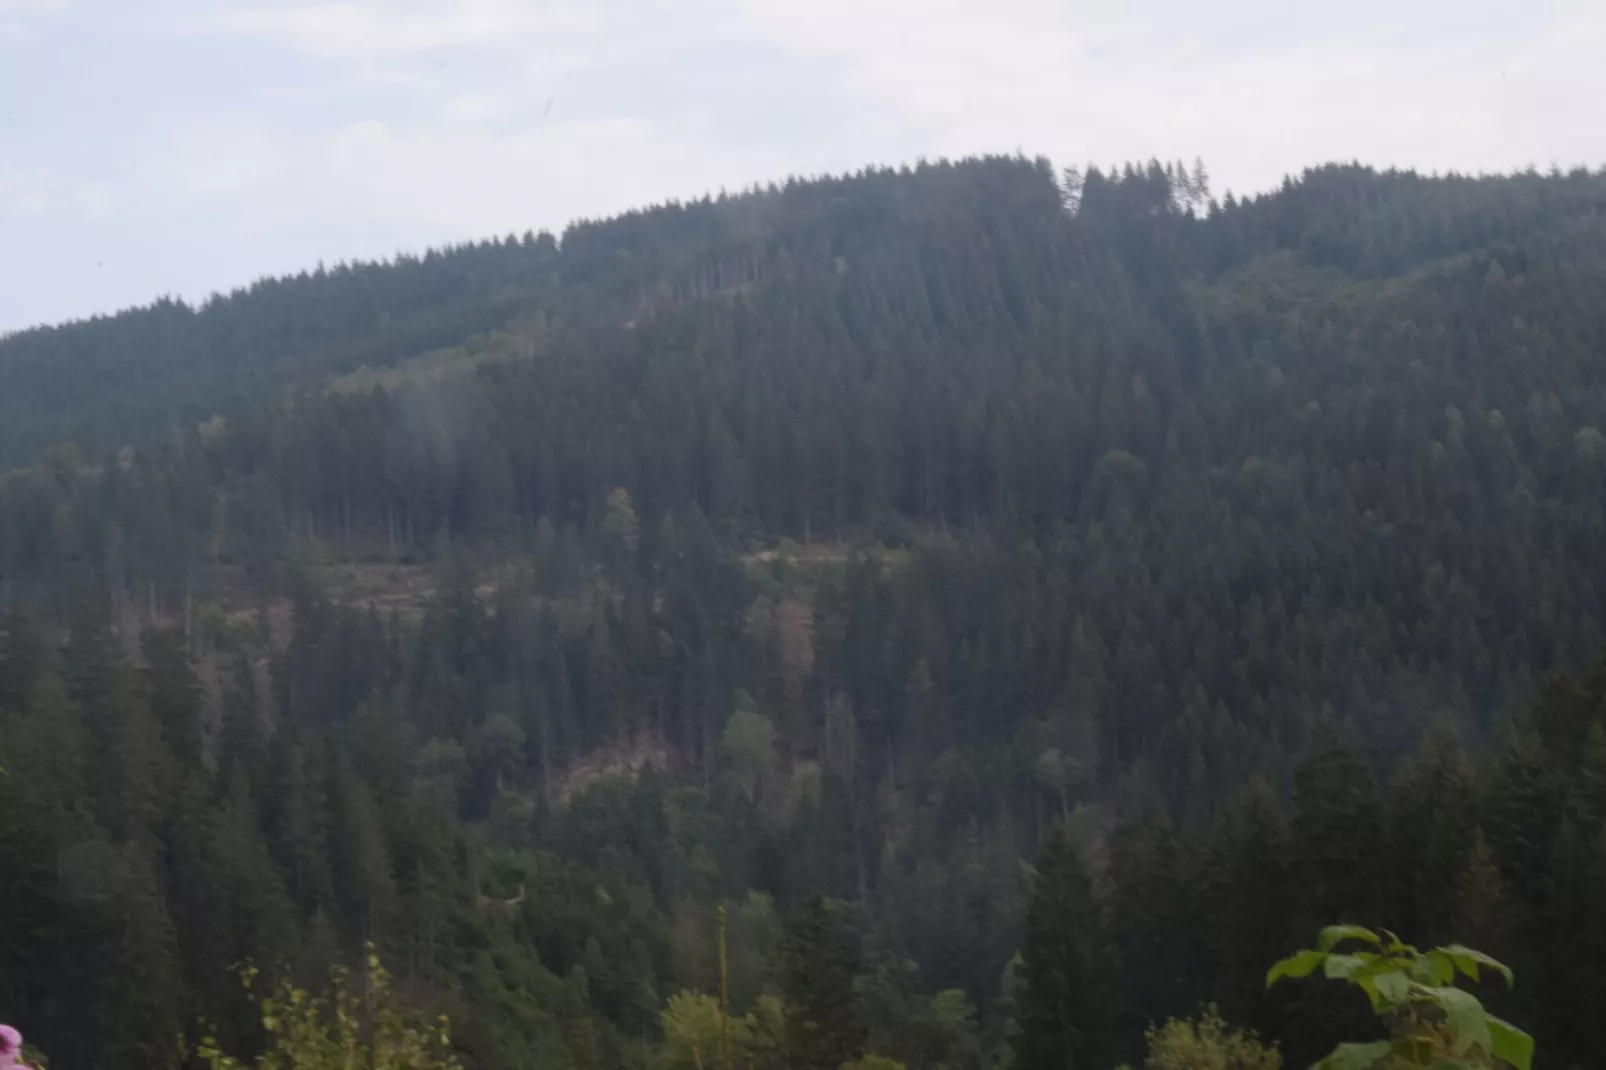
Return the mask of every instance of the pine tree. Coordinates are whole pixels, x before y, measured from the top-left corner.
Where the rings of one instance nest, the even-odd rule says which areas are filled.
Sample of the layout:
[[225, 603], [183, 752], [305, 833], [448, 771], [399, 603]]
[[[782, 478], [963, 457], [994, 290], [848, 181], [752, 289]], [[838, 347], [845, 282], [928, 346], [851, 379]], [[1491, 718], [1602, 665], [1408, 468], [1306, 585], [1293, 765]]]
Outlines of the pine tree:
[[161, 729], [163, 740], [177, 761], [181, 770], [189, 770], [200, 765], [202, 704], [199, 685], [190, 666], [184, 638], [177, 630], [148, 633], [143, 647], [147, 664], [144, 675], [150, 708]]
[[783, 951], [783, 987], [786, 1009], [788, 1062], [798, 1070], [833, 1070], [863, 1054], [867, 1033], [853, 982], [853, 958], [842, 934], [840, 920], [822, 895], [816, 894], [806, 899], [789, 920]]
[[1330, 743], [1304, 762], [1295, 775], [1295, 815], [1291, 839], [1297, 876], [1304, 890], [1306, 928], [1320, 927], [1323, 919], [1354, 919], [1358, 924], [1374, 923], [1387, 910], [1382, 890], [1383, 812], [1372, 773], [1360, 756], [1347, 747]]
[[1120, 894], [1113, 896], [1106, 907], [1111, 940], [1118, 949], [1118, 981], [1123, 1001], [1116, 1011], [1127, 1035], [1135, 1035], [1149, 1022], [1186, 1013], [1210, 995], [1219, 978], [1207, 963], [1199, 857], [1166, 821], [1127, 820], [1117, 827], [1110, 839], [1108, 878]]
[[1022, 963], [1016, 995], [1018, 1035], [1011, 1041], [1017, 1070], [1089, 1070], [1102, 1066], [1110, 1047], [1110, 1010], [1107, 989], [1111, 976], [1102, 921], [1084, 861], [1058, 829], [1043, 847], [1031, 885], [1022, 950]]
[[1481, 833], [1475, 831], [1472, 845], [1452, 891], [1452, 922], [1449, 928], [1469, 946], [1485, 949], [1497, 958], [1509, 957], [1513, 951], [1514, 926], [1513, 907], [1506, 890], [1494, 855]]
[[122, 884], [118, 902], [120, 922], [116, 957], [102, 964], [113, 989], [111, 1015], [102, 1065], [137, 1070], [177, 1070], [184, 1062], [181, 976], [176, 960], [176, 935], [162, 889], [143, 848], [132, 844], [122, 852]]
[[1394, 859], [1388, 870], [1395, 877], [1387, 905], [1390, 922], [1424, 942], [1442, 942], [1467, 938], [1449, 927], [1444, 905], [1445, 890], [1453, 888], [1464, 870], [1477, 828], [1477, 801], [1473, 775], [1453, 729], [1441, 725], [1425, 737], [1418, 752], [1393, 792], [1389, 825], [1390, 852]]
[[1230, 1020], [1266, 1026], [1265, 965], [1285, 955], [1294, 942], [1294, 912], [1299, 893], [1291, 881], [1287, 835], [1275, 791], [1265, 779], [1257, 776], [1225, 807], [1211, 840], [1206, 868], [1209, 905], [1206, 929], [1220, 973], [1212, 991]]

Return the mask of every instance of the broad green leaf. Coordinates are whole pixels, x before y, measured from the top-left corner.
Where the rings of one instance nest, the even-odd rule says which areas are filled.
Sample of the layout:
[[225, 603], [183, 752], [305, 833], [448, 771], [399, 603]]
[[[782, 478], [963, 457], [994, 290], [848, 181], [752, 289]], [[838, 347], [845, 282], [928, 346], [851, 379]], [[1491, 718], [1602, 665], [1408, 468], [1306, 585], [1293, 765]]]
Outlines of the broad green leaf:
[[1509, 967], [1482, 952], [1456, 944], [1437, 949], [1449, 957], [1456, 968], [1475, 981], [1479, 980], [1479, 967], [1485, 966], [1498, 972], [1504, 977], [1509, 989], [1514, 983], [1514, 976]]
[[1330, 951], [1340, 943], [1349, 940], [1361, 940], [1381, 949], [1382, 943], [1379, 937], [1369, 929], [1358, 925], [1348, 924], [1339, 924], [1324, 928], [1319, 935], [1318, 949], [1322, 951]]
[[1453, 1038], [1453, 1049], [1456, 1055], [1464, 1055], [1475, 1046], [1486, 1052], [1492, 1051], [1493, 1043], [1486, 1013], [1480, 1001], [1471, 993], [1452, 987], [1439, 987], [1423, 989], [1446, 1014], [1446, 1024]]
[[1408, 978], [1399, 970], [1375, 974], [1369, 978], [1381, 997], [1389, 1004], [1397, 1004], [1403, 1002], [1408, 996], [1410, 985]]
[[[1347, 980], [1365, 991], [1375, 1011], [1381, 1012], [1404, 1001], [1409, 993], [1410, 983], [1403, 971], [1404, 963], [1394, 957], [1363, 954], [1356, 957], [1366, 960], [1363, 965], [1347, 974]], [[1334, 976], [1330, 969], [1328, 976]]]
[[1534, 1042], [1530, 1035], [1499, 1018], [1486, 1014], [1485, 1018], [1492, 1042], [1491, 1052], [1496, 1058], [1510, 1064], [1518, 1070], [1531, 1070]]
[[1326, 1057], [1312, 1067], [1312, 1070], [1370, 1070], [1392, 1053], [1392, 1046], [1388, 1040], [1366, 1044], [1342, 1044]]
[[1438, 986], [1447, 985], [1453, 981], [1455, 974], [1454, 960], [1443, 949], [1434, 949], [1419, 957], [1416, 965], [1411, 972], [1414, 979], [1426, 984]]
[[1404, 969], [1408, 962], [1394, 956], [1378, 955], [1362, 952], [1355, 956], [1363, 961], [1364, 965], [1350, 975], [1351, 980], [1372, 976], [1387, 972], [1398, 972]]
[[1340, 955], [1334, 954], [1327, 957], [1324, 967], [1325, 976], [1332, 979], [1348, 979], [1359, 970], [1368, 964], [1369, 959], [1354, 955]]
[[1301, 951], [1278, 962], [1268, 972], [1266, 982], [1268, 988], [1283, 977], [1299, 979], [1307, 977], [1315, 971], [1328, 957], [1325, 952], [1307, 949]]

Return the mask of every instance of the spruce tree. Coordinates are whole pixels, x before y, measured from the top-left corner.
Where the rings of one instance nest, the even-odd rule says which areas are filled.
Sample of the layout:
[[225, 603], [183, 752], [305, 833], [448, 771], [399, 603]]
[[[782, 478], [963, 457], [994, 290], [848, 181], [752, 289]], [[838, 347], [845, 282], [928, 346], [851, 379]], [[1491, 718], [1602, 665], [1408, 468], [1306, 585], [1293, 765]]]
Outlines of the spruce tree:
[[797, 1070], [833, 1070], [859, 1057], [864, 1051], [866, 1031], [853, 982], [853, 956], [843, 936], [840, 919], [822, 895], [814, 894], [804, 901], [789, 920], [783, 951], [783, 988], [785, 996], [789, 1064]]
[[1017, 1070], [1093, 1070], [1102, 1066], [1110, 1045], [1110, 1007], [1106, 987], [1111, 979], [1105, 933], [1086, 864], [1061, 830], [1054, 831], [1043, 848], [1031, 883], [1016, 1001], [1018, 1034], [1011, 1040]]

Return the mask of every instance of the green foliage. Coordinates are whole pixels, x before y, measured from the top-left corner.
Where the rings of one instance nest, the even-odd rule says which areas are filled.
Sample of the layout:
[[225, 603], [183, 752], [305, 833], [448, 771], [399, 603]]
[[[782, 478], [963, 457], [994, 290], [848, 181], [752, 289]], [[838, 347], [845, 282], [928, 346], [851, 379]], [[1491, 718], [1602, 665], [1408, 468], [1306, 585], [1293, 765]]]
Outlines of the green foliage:
[[[212, 1070], [241, 1070], [248, 1066], [269, 1070], [456, 1070], [461, 1066], [452, 1048], [446, 1016], [431, 1018], [407, 1006], [390, 986], [390, 976], [370, 948], [360, 988], [354, 988], [342, 967], [332, 969], [328, 996], [316, 996], [284, 979], [268, 994], [254, 996], [266, 1042], [264, 1053], [252, 1061], [226, 1054], [212, 1035], [203, 1038], [195, 1055]], [[250, 993], [261, 976], [253, 966], [241, 970], [241, 982]]]
[[752, 1044], [753, 1022], [724, 1015], [717, 997], [684, 991], [670, 998], [661, 1015], [661, 1023], [664, 1038], [658, 1061], [663, 1070], [714, 1070], [725, 1065], [724, 1052], [728, 1041], [734, 1065], [746, 1065]]
[[[270, 282], [195, 310], [176, 304], [1, 339], [0, 459], [0, 547], [0, 695], [0, 1006], [66, 1070], [172, 1066], [185, 1022], [214, 1021], [221, 1046], [244, 1059], [262, 1038], [254, 1009], [216, 979], [233, 962], [273, 963], [302, 985], [372, 939], [420, 1006], [447, 1011], [474, 1066], [643, 1067], [654, 1057], [669, 993], [714, 990], [712, 910], [732, 903], [730, 991], [738, 1020], [754, 1016], [754, 1070], [882, 1052], [912, 1067], [975, 1067], [983, 1050], [1037, 1066], [1138, 1059], [1148, 1023], [1188, 1018], [1209, 998], [1302, 1066], [1366, 1026], [1368, 1002], [1285, 984], [1264, 995], [1264, 968], [1322, 919], [1339, 917], [1482, 947], [1521, 966], [1521, 987], [1477, 996], [1528, 1027], [1556, 1066], [1606, 1064], [1595, 1008], [1606, 985], [1606, 927], [1596, 906], [1606, 867], [1606, 665], [1572, 677], [1601, 644], [1603, 376], [1606, 177], [1596, 172], [1436, 178], [1319, 167], [1263, 197], [1206, 205], [1196, 171], [1155, 163], [1062, 178], [1046, 161], [995, 157], [803, 181], [576, 225], [559, 243], [532, 236]], [[779, 931], [816, 891], [835, 903], [828, 952], [804, 957]], [[1055, 822], [1073, 826], [1083, 861], [1069, 867], [1043, 844]]]
[[722, 1025], [719, 1001], [715, 996], [683, 991], [669, 999], [661, 1015], [663, 1038], [655, 1063], [663, 1070], [720, 1070], [727, 1066], [725, 1051], [729, 1043], [729, 1066], [739, 1069], [751, 1067], [760, 1070], [778, 1070], [787, 1065], [785, 1009], [777, 998], [766, 994], [756, 1000], [752, 1011], [742, 1017], [726, 1016]]
[[1531, 1069], [1534, 1045], [1529, 1035], [1486, 1011], [1476, 995], [1454, 986], [1458, 974], [1476, 983], [1485, 969], [1502, 977], [1509, 987], [1514, 981], [1512, 970], [1485, 954], [1456, 944], [1421, 952], [1384, 930], [1381, 935], [1359, 925], [1336, 925], [1322, 929], [1316, 949], [1305, 949], [1275, 964], [1267, 974], [1267, 987], [1284, 978], [1301, 979], [1321, 970], [1325, 976], [1360, 988], [1389, 1030], [1389, 1040], [1342, 1044], [1317, 1065], [1322, 1070], [1341, 1070], [1414, 1066], [1447, 1069], [1479, 1066]]
[[785, 997], [788, 1064], [800, 1070], [832, 1070], [863, 1055], [866, 1029], [853, 982], [854, 962], [842, 933], [840, 919], [822, 896], [812, 895], [789, 918], [783, 956], [783, 988]]
[[741, 779], [749, 798], [753, 797], [761, 780], [774, 762], [774, 728], [771, 720], [760, 713], [738, 710], [727, 720], [721, 739], [721, 748]]
[[640, 542], [641, 526], [630, 493], [623, 486], [612, 490], [607, 496], [605, 513], [599, 525], [599, 531], [610, 551], [619, 561], [625, 561], [636, 552]]
[[1147, 1048], [1144, 1070], [1281, 1070], [1282, 1058], [1276, 1048], [1263, 1045], [1253, 1031], [1232, 1029], [1212, 1006], [1196, 1019], [1183, 1020], [1171, 1019], [1163, 1025], [1151, 1026], [1145, 1036]]
[[1110, 982], [1105, 941], [1085, 862], [1058, 829], [1043, 848], [1032, 885], [1024, 936], [1018, 989], [1015, 994], [1017, 1034], [1011, 1042], [1015, 1066], [1021, 1070], [1095, 1067], [1103, 1059], [1109, 1006], [1106, 987]]
[[842, 1064], [839, 1070], [904, 1070], [904, 1063], [887, 1056], [872, 1053]]

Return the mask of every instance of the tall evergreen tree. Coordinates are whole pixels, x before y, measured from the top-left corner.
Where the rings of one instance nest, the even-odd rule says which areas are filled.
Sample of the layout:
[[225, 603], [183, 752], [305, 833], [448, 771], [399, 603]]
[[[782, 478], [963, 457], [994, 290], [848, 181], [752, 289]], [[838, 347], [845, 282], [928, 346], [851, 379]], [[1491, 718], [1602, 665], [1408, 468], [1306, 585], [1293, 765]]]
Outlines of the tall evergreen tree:
[[789, 1065], [809, 1070], [828, 1070], [856, 1060], [864, 1052], [866, 1029], [853, 981], [854, 961], [842, 931], [842, 921], [824, 897], [816, 893], [805, 899], [788, 921], [783, 953], [783, 989], [786, 1000], [786, 1040]]
[[1062, 831], [1055, 831], [1045, 843], [1032, 881], [1022, 944], [1022, 964], [1016, 997], [1018, 1034], [1012, 1042], [1018, 1070], [1079, 1070], [1105, 1065], [1111, 1012], [1108, 987], [1112, 976], [1103, 922], [1084, 861]]

